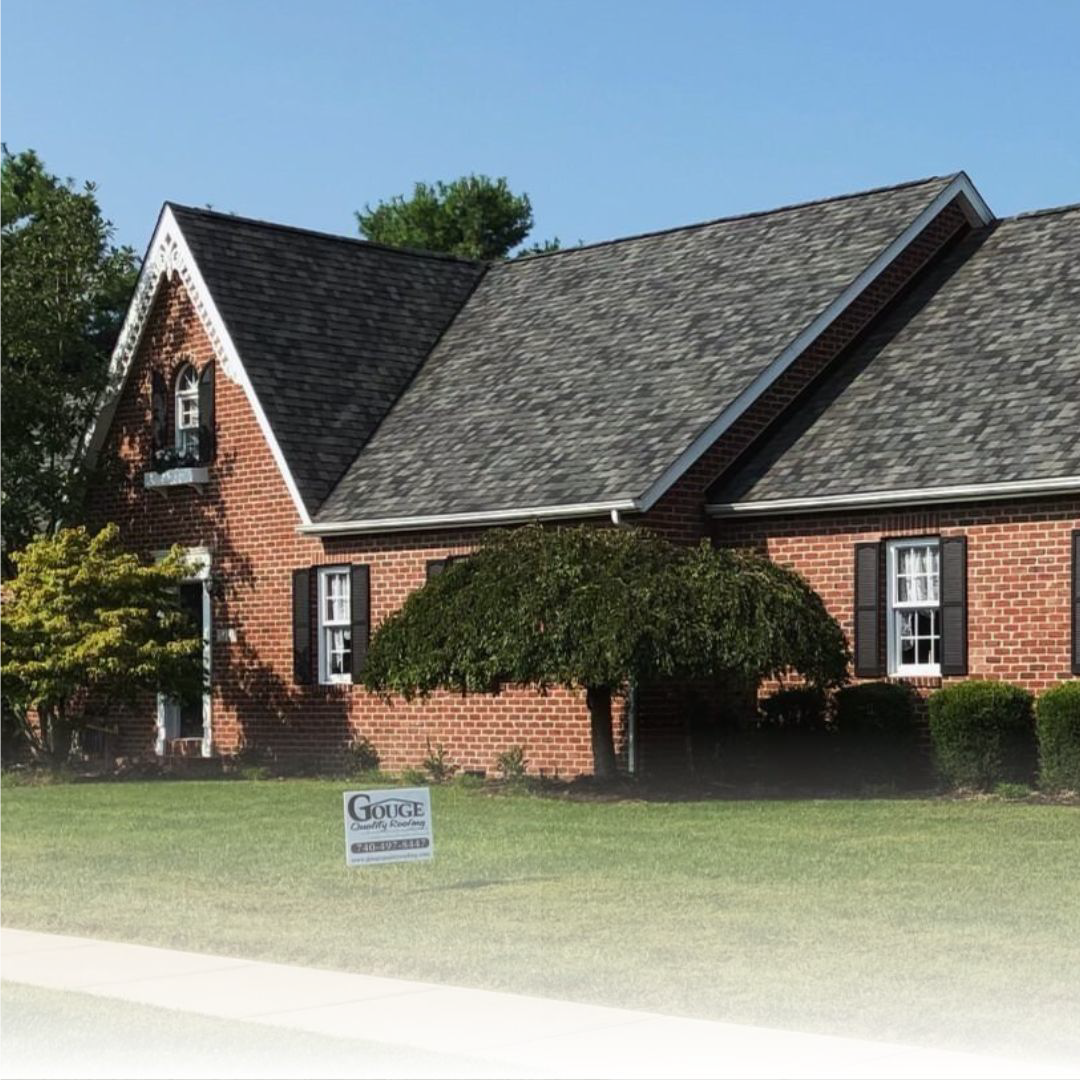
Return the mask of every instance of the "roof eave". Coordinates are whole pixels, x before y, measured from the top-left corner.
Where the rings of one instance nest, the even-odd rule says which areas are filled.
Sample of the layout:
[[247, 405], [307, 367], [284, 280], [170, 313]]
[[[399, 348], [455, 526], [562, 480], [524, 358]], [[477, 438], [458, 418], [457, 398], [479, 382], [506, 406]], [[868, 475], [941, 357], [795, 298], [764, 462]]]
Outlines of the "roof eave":
[[623, 499], [601, 502], [558, 505], [446, 514], [360, 519], [346, 521], [312, 522], [299, 526], [297, 530], [300, 534], [320, 536], [353, 535], [402, 531], [415, 531], [517, 524], [543, 520], [562, 520], [606, 516], [616, 521], [621, 513], [635, 512], [638, 508], [634, 500]]
[[706, 515], [717, 518], [767, 516], [933, 504], [940, 503], [986, 501], [1012, 497], [1030, 497], [1042, 495], [1077, 494], [1081, 486], [1081, 477], [1073, 476], [994, 482], [990, 483], [850, 493], [834, 495], [727, 503], [707, 503]]

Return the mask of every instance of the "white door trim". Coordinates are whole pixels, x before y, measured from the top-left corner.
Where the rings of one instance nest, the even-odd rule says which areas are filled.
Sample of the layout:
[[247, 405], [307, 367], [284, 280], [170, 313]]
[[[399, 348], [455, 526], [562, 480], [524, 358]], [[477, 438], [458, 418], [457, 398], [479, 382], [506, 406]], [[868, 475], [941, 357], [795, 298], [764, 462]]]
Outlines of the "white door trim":
[[[192, 574], [182, 580], [184, 584], [203, 583], [202, 599], [203, 665], [205, 682], [202, 697], [203, 733], [202, 737], [201, 756], [211, 757], [212, 743], [212, 651], [211, 598], [209, 586], [212, 560], [210, 551], [203, 547], [188, 548], [185, 555], [194, 568]], [[170, 727], [174, 728], [179, 719], [177, 705], [164, 694], [158, 692], [157, 703], [155, 754], [163, 757]], [[162, 558], [167, 552], [157, 552], [157, 558]]]

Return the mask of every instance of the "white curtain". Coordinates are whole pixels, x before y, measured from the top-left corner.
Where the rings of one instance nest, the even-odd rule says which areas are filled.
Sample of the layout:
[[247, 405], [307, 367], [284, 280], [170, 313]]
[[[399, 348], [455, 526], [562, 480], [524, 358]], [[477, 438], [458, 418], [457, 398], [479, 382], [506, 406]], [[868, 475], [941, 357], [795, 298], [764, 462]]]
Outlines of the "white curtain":
[[933, 604], [938, 602], [938, 548], [928, 545], [901, 548], [898, 551], [898, 600], [904, 602]]

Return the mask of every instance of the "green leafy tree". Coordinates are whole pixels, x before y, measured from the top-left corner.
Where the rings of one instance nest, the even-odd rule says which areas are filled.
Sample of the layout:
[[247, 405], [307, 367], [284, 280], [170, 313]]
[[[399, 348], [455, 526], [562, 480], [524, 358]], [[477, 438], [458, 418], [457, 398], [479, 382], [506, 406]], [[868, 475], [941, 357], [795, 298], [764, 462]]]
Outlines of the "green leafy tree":
[[[506, 257], [525, 240], [533, 226], [533, 213], [528, 195], [512, 193], [505, 179], [472, 174], [447, 183], [438, 180], [433, 186], [419, 181], [410, 197], [397, 196], [356, 213], [360, 234], [368, 240], [390, 246], [448, 253], [483, 260], [493, 260]], [[559, 240], [548, 240], [521, 250], [520, 255], [535, 254], [559, 249]]]
[[603, 779], [616, 773], [611, 704], [613, 695], [642, 680], [712, 676], [756, 680], [794, 670], [825, 688], [844, 682], [849, 657], [842, 633], [817, 596], [797, 574], [751, 552], [678, 547], [643, 529], [527, 527], [493, 536], [469, 559], [455, 561], [384, 621], [373, 636], [364, 673], [365, 685], [381, 694], [424, 695], [438, 688], [495, 693], [506, 683], [584, 688], [590, 714], [594, 772]]
[[0, 664], [6, 708], [16, 717], [35, 752], [59, 764], [70, 752], [73, 732], [83, 727], [98, 704], [132, 700], [139, 691], [160, 690], [186, 701], [201, 693], [203, 641], [179, 605], [178, 586], [188, 571], [180, 548], [174, 548], [162, 561], [148, 565], [119, 546], [117, 526], [111, 524], [93, 537], [82, 527], [60, 529], [52, 535], [40, 537], [12, 556], [18, 573], [7, 585], [0, 621]]
[[0, 465], [3, 514], [0, 527], [6, 571], [11, 569], [7, 554], [25, 545], [35, 535], [55, 529], [62, 520], [77, 519], [83, 480], [77, 461], [96, 415], [107, 380], [109, 358], [137, 276], [137, 260], [130, 248], [112, 246], [112, 226], [102, 217], [93, 183], [79, 188], [48, 173], [33, 150], [12, 155], [4, 146], [0, 166], [0, 232], [3, 336], [0, 345], [0, 379], [2, 383], [2, 429], [0, 433]]

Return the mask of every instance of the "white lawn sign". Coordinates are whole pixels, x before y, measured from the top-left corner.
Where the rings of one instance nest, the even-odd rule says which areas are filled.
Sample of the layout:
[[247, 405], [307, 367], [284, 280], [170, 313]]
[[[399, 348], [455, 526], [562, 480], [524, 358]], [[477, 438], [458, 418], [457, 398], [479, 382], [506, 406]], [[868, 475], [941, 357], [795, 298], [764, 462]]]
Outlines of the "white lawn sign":
[[344, 792], [344, 812], [346, 860], [348, 866], [431, 859], [434, 853], [429, 789], [425, 787]]

